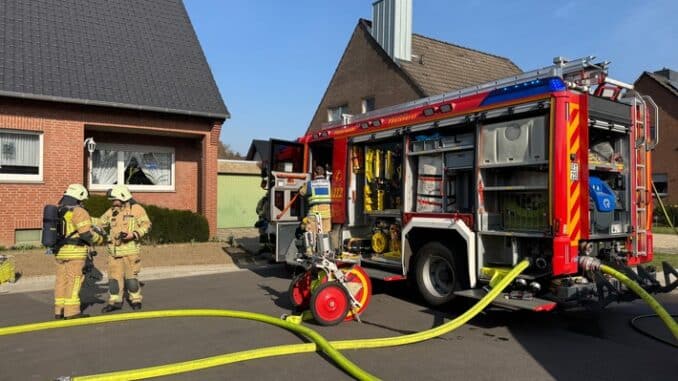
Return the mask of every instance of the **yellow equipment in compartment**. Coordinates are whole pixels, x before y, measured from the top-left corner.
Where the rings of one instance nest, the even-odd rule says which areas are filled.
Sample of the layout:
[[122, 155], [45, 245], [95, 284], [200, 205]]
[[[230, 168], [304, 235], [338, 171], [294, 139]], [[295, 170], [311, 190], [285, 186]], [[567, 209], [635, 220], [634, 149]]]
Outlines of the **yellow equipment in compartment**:
[[385, 166], [384, 173], [384, 178], [387, 180], [391, 180], [393, 177], [393, 152], [387, 149], [386, 154], [385, 161], [384, 168]]
[[[375, 148], [365, 147], [364, 151], [365, 159], [363, 165], [365, 173], [364, 198], [364, 208], [366, 212], [379, 211], [383, 211], [387, 208], [399, 207], [399, 202], [391, 201], [387, 206], [389, 187], [390, 183], [399, 172], [395, 165], [395, 155], [393, 151]], [[354, 147], [352, 154], [354, 162], [358, 162], [358, 169], [360, 162], [356, 160], [359, 154], [358, 148]], [[353, 168], [356, 173], [356, 166], [354, 163]]]
[[9, 260], [10, 256], [0, 255], [0, 284], [7, 282], [15, 283], [15, 267], [13, 261]]
[[365, 180], [366, 184], [371, 183], [374, 179], [373, 168], [374, 168], [373, 164], [374, 158], [374, 150], [370, 148], [365, 148], [365, 159], [364, 163], [365, 171]]
[[381, 254], [387, 249], [389, 241], [388, 236], [380, 230], [378, 230], [372, 235], [371, 240], [371, 244], [372, 250], [376, 253]]
[[375, 150], [370, 148], [365, 147], [365, 159], [364, 163], [365, 173], [364, 198], [364, 209], [366, 212], [370, 212], [374, 210], [374, 206], [373, 193], [371, 186], [375, 178], [374, 173], [374, 164]]
[[378, 230], [371, 236], [371, 245], [372, 249], [375, 253], [380, 254], [384, 257], [390, 259], [399, 259], [401, 255], [400, 234], [400, 230], [398, 224], [390, 224], [388, 232], [382, 230]]
[[373, 174], [376, 179], [381, 179], [383, 175], [382, 170], [382, 159], [383, 151], [379, 149], [378, 149], [374, 151], [374, 163]]
[[384, 209], [384, 198], [385, 194], [384, 190], [380, 189], [378, 190], [377, 191], [377, 210], [379, 211], [383, 211]]
[[370, 186], [366, 183], [364, 186], [364, 209], [366, 212], [370, 212], [373, 210], [373, 206], [372, 193]]

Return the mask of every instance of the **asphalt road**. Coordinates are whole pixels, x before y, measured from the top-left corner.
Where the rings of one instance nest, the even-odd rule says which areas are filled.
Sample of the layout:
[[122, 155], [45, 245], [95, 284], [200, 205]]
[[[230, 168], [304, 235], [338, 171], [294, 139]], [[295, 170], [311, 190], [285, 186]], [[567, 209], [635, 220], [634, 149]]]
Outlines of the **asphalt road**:
[[[651, 312], [641, 302], [610, 306], [601, 313], [579, 312], [540, 314], [490, 310], [458, 330], [427, 342], [394, 348], [346, 351], [346, 355], [364, 369], [386, 380], [552, 380], [678, 380], [678, 350], [641, 336], [628, 326], [630, 317]], [[0, 338], [0, 380], [47, 380], [62, 376], [83, 375], [164, 364], [266, 346], [301, 342], [297, 336], [281, 329], [247, 321], [211, 318], [174, 318], [62, 329]], [[247, 270], [217, 275], [150, 281], [144, 287], [144, 310], [184, 308], [221, 308], [251, 311], [277, 316], [289, 310], [286, 296], [289, 280], [281, 267]], [[443, 311], [431, 310], [419, 304], [404, 287], [378, 284], [371, 304], [363, 316], [364, 323], [350, 322], [334, 327], [311, 326], [329, 339], [384, 337], [424, 330], [448, 320], [461, 313], [468, 304]], [[342, 380], [350, 378], [321, 355], [312, 353], [249, 361], [166, 378], [174, 380]], [[52, 292], [0, 295], [0, 326], [50, 320], [52, 316]], [[678, 313], [678, 293], [659, 297], [670, 312]], [[669, 339], [669, 332], [657, 321], [643, 321], [644, 326]], [[87, 312], [97, 315], [102, 305], [93, 305]]]

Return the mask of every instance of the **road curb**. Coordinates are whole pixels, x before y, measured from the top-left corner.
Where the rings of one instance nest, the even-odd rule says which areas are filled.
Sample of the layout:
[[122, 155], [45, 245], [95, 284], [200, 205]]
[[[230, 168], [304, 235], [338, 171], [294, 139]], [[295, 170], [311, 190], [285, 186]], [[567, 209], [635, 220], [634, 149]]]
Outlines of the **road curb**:
[[[177, 266], [155, 267], [142, 270], [139, 276], [140, 281], [145, 281], [186, 277], [234, 272], [248, 270], [233, 264], [226, 264], [222, 265], [201, 265]], [[52, 275], [48, 276], [37, 276], [21, 278], [15, 283], [5, 283], [0, 285], [0, 295], [21, 293], [37, 291], [50, 290], [54, 288], [55, 276]], [[107, 274], [103, 272], [103, 279], [97, 283], [108, 283]]]

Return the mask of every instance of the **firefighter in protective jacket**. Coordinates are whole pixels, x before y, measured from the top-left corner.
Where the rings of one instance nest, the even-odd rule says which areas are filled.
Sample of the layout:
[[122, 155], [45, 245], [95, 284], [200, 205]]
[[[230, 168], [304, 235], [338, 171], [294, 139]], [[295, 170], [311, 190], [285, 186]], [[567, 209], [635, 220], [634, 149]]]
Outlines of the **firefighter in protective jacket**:
[[89, 214], [82, 206], [82, 202], [88, 198], [88, 191], [82, 184], [71, 184], [66, 190], [58, 205], [62, 219], [62, 230], [60, 234], [60, 242], [55, 256], [56, 262], [55, 301], [55, 319], [70, 319], [89, 316], [82, 313], [79, 295], [83, 279], [83, 270], [88, 253], [88, 246], [104, 243], [104, 238], [92, 229], [92, 220]]
[[322, 233], [330, 233], [331, 229], [331, 203], [330, 182], [325, 175], [325, 169], [319, 165], [314, 168], [313, 179], [309, 182], [303, 185], [299, 190], [300, 195], [306, 197], [309, 205], [308, 218], [306, 226], [306, 230], [314, 233], [318, 233], [316, 215], [320, 215], [321, 221]]
[[102, 309], [102, 312], [110, 312], [122, 308], [124, 290], [127, 290], [131, 307], [135, 310], [141, 309], [142, 298], [140, 284], [137, 278], [141, 268], [140, 251], [140, 239], [150, 231], [151, 223], [143, 207], [132, 199], [132, 195], [125, 185], [117, 185], [108, 191], [107, 196], [113, 203], [112, 207], [99, 218], [98, 223], [101, 227], [110, 227], [108, 250], [109, 258], [108, 262], [109, 296], [108, 305]]

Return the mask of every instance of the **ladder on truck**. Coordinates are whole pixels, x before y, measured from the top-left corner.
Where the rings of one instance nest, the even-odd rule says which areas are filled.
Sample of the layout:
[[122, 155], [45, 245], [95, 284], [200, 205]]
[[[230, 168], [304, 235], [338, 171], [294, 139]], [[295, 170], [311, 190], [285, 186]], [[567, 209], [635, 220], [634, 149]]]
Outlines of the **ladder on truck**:
[[592, 86], [598, 85], [604, 82], [613, 83], [620, 83], [607, 77], [607, 68], [610, 62], [606, 61], [594, 63], [595, 55], [567, 61], [564, 57], [554, 57], [553, 65], [520, 74], [458, 90], [447, 92], [442, 94], [420, 99], [406, 103], [392, 106], [357, 115], [346, 114], [344, 119], [323, 124], [321, 128], [326, 129], [388, 115], [418, 107], [422, 107], [428, 105], [486, 92], [526, 82], [548, 78], [557, 77], [561, 78], [569, 88], [576, 88], [586, 92]]
[[[648, 232], [652, 223], [652, 211], [650, 200], [652, 196], [652, 181], [648, 159], [648, 152], [653, 150], [658, 142], [658, 108], [654, 101], [648, 96], [641, 96], [635, 92], [632, 104], [632, 117], [634, 144], [633, 157], [634, 167], [632, 183], [635, 189], [635, 210], [634, 215], [635, 219], [634, 240], [633, 247], [635, 256], [646, 256], [649, 250], [648, 245]], [[651, 112], [648, 105], [652, 106]]]
[[643, 98], [636, 94], [633, 99], [631, 113], [631, 119], [633, 135], [632, 143], [633, 145], [633, 165], [634, 169], [632, 176], [633, 191], [635, 192], [634, 199], [635, 210], [634, 212], [635, 222], [634, 220], [633, 253], [634, 256], [646, 256], [648, 252], [647, 243], [647, 235], [648, 199], [649, 189], [647, 179], [648, 170], [647, 155], [648, 136], [647, 131], [647, 105]]

